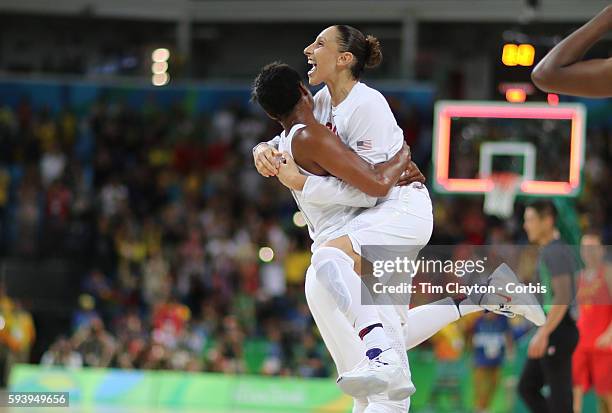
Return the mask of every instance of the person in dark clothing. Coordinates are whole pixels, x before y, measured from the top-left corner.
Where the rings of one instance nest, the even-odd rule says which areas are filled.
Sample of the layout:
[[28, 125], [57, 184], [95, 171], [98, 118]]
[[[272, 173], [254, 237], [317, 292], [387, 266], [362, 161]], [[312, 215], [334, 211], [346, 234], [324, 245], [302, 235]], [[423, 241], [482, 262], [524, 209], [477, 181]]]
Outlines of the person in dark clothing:
[[[573, 299], [575, 295], [575, 275], [579, 269], [576, 257], [570, 247], [559, 238], [559, 233], [556, 227], [556, 209], [550, 201], [539, 201], [527, 207], [524, 214], [524, 227], [530, 242], [540, 246], [537, 269], [539, 281], [546, 290], [543, 298], [547, 319], [544, 325], [539, 327], [529, 344], [528, 357], [519, 382], [519, 394], [532, 413], [573, 413], [572, 380], [572, 355], [578, 341], [578, 332], [574, 317]], [[547, 384], [551, 390], [547, 398], [540, 391]]]

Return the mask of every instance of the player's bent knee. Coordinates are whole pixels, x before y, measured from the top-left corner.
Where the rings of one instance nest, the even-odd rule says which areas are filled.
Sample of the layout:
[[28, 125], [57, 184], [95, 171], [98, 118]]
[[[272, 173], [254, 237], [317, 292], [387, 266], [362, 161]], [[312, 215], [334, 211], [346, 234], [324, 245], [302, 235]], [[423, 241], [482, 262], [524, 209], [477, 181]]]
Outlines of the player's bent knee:
[[315, 251], [312, 257], [312, 263], [315, 270], [317, 279], [331, 295], [341, 312], [347, 312], [352, 302], [350, 292], [343, 279], [341, 271], [336, 260], [344, 260], [348, 263], [353, 261], [348, 256], [341, 251], [335, 248], [323, 247]]
[[343, 236], [329, 241], [323, 244], [323, 247], [330, 247], [335, 248], [340, 250], [352, 259], [353, 263], [353, 269], [357, 274], [361, 274], [361, 256], [353, 249], [353, 245], [348, 235]]
[[330, 260], [326, 260], [317, 271], [317, 279], [328, 291], [336, 302], [341, 312], [346, 313], [350, 307], [352, 300], [348, 288], [342, 279], [336, 263]]
[[313, 254], [311, 260], [312, 264], [316, 271], [326, 260], [342, 260], [353, 265], [354, 263], [353, 259], [347, 254], [339, 248], [323, 246], [317, 249]]
[[[305, 294], [308, 305], [312, 313], [322, 314], [326, 314], [338, 307], [337, 301], [332, 295], [327, 287], [318, 279], [317, 274], [313, 266], [310, 266], [307, 271], [305, 279]], [[324, 295], [329, 296], [330, 299], [324, 299]]]

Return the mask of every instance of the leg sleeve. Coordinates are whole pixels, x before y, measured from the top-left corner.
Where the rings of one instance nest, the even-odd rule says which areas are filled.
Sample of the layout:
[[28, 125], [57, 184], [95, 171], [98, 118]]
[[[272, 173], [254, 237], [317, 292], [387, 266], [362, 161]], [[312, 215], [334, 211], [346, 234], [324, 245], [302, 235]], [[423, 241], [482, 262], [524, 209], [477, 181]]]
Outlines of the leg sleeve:
[[371, 297], [360, 278], [353, 269], [354, 264], [352, 259], [340, 249], [329, 247], [321, 247], [315, 251], [312, 257], [312, 264], [315, 269], [317, 279], [321, 285], [325, 286], [337, 303], [339, 308], [346, 316], [350, 324], [355, 326], [356, 331], [377, 323], [381, 323], [380, 317]]
[[451, 298], [448, 297], [435, 303], [424, 305], [408, 310], [405, 322], [402, 328], [407, 351], [412, 349], [431, 337], [445, 326], [459, 319], [459, 314], [455, 304]]
[[[335, 302], [324, 286], [318, 281], [313, 266], [307, 269], [305, 281], [305, 294], [309, 308], [323, 340], [336, 366], [337, 372], [341, 373], [352, 369], [363, 359], [365, 352], [365, 347], [354, 331], [344, 314], [339, 311]], [[353, 413], [362, 413], [368, 405], [367, 399], [354, 400]]]
[[314, 269], [310, 266], [307, 272], [305, 282], [305, 290], [307, 302], [310, 310], [327, 348], [330, 353], [339, 373], [350, 370], [356, 366], [363, 358], [366, 350], [362, 342], [356, 334], [346, 318], [338, 309], [336, 304], [326, 289], [317, 279]]

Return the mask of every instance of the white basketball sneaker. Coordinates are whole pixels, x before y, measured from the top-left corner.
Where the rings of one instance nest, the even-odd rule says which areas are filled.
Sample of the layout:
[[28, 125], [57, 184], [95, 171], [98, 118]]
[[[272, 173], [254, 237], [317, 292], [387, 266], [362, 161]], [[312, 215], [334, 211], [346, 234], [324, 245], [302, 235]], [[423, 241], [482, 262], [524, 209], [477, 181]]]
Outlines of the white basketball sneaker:
[[387, 391], [389, 400], [402, 400], [408, 398], [415, 392], [415, 388], [413, 384], [402, 366], [399, 357], [391, 347], [383, 351], [377, 348], [368, 350], [367, 357], [353, 369], [340, 375], [337, 380], [337, 384], [343, 392], [354, 397], [364, 397], [380, 393]]
[[[546, 320], [546, 316], [542, 308], [534, 294], [526, 292], [516, 292], [516, 290], [520, 291], [525, 285], [518, 280], [516, 275], [508, 265], [503, 263], [488, 277], [488, 285], [496, 287], [498, 293], [487, 293], [482, 296], [479, 303], [480, 306], [489, 311], [506, 316], [511, 318], [518, 314], [526, 318], [537, 326], [543, 325]], [[507, 286], [513, 283], [515, 287], [509, 292]]]

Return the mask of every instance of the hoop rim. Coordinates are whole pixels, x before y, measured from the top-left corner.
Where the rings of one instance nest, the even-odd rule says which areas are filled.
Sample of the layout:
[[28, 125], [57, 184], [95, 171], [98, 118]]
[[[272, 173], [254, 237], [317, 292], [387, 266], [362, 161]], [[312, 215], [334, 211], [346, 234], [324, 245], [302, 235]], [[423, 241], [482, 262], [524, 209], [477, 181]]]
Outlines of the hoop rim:
[[520, 185], [526, 178], [522, 175], [517, 173], [511, 172], [494, 172], [489, 177], [493, 185], [493, 189], [487, 193], [489, 194], [493, 193], [496, 188], [504, 192], [513, 190], [518, 193], [520, 190]]

